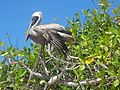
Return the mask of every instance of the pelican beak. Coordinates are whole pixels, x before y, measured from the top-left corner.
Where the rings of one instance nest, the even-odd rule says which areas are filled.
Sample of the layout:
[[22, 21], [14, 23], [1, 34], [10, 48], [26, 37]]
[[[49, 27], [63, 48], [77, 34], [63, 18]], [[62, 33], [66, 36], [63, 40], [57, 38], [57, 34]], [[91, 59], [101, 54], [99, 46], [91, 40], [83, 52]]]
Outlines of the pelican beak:
[[30, 36], [28, 33], [31, 28], [31, 22], [28, 29], [26, 32], [26, 37], [25, 41], [26, 43], [29, 38]]
[[29, 38], [31, 36], [28, 34], [27, 33], [25, 41], [26, 43]]

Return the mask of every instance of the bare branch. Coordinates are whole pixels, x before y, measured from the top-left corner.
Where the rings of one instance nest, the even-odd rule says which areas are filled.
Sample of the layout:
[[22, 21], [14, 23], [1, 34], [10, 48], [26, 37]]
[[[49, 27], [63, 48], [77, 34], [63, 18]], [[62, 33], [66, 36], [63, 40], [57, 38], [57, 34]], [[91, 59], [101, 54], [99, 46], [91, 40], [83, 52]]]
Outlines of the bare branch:
[[76, 69], [80, 67], [80, 63], [79, 65], [75, 66], [77, 65], [73, 65], [72, 67], [68, 68], [65, 69], [67, 70], [71, 70]]
[[88, 80], [80, 81], [79, 84], [75, 82], [64, 82], [60, 84], [64, 84], [68, 86], [74, 87], [78, 87], [80, 83], [80, 85], [86, 85], [90, 84], [95, 85], [93, 84], [101, 83], [99, 82], [103, 79], [99, 78], [92, 80]]
[[46, 75], [39, 73], [37, 73], [28, 68], [24, 63], [19, 60], [15, 62], [12, 62], [10, 58], [9, 60], [8, 60], [10, 64], [17, 64], [17, 63], [21, 65], [30, 72], [31, 75], [34, 75], [40, 77], [38, 78], [42, 78], [46, 80], [50, 80], [48, 79], [51, 78]]
[[65, 68], [61, 71], [61, 73], [55, 76], [51, 77], [46, 85], [45, 84], [44, 90], [46, 90], [48, 86], [49, 86], [60, 80], [60, 78], [64, 75], [64, 71], [65, 73], [67, 66], [68, 68], [68, 63]]
[[107, 69], [109, 68], [104, 64], [101, 63], [100, 65], [104, 68]]
[[64, 82], [60, 84], [65, 84], [67, 86], [78, 87], [78, 83], [72, 82]]
[[40, 55], [39, 58], [39, 59], [42, 64], [46, 75], [49, 75], [50, 72], [48, 71], [46, 66], [44, 62], [41, 57]]
[[79, 57], [71, 56], [69, 56], [71, 55], [67, 56], [71, 59], [77, 59], [78, 61]]

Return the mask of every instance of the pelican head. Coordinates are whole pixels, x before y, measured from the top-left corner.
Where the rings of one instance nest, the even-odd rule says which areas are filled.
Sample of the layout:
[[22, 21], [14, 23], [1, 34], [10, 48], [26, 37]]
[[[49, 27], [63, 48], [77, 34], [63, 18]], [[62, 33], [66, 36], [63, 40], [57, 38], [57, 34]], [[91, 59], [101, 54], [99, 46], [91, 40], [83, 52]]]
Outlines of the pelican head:
[[[42, 19], [42, 12], [40, 11], [36, 11], [38, 12], [34, 12], [32, 15], [32, 17], [28, 30], [28, 32], [34, 28], [35, 26], [39, 25]], [[27, 33], [26, 40], [27, 41], [30, 35]]]
[[32, 15], [32, 20], [31, 20], [29, 28], [35, 27], [35, 26], [39, 25], [42, 18], [42, 12], [40, 11], [36, 12], [35, 11]]

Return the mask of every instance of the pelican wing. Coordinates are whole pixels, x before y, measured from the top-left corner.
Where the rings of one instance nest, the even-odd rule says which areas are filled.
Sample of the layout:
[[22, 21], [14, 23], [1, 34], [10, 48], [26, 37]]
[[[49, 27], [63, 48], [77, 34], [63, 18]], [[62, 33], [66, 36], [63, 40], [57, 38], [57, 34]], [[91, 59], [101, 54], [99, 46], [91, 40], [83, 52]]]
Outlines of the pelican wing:
[[63, 38], [67, 40], [68, 38], [68, 40], [72, 39], [72, 37], [71, 32], [70, 32], [65, 29], [66, 28], [61, 25], [53, 23], [48, 23], [50, 24], [46, 24], [37, 26], [35, 27], [39, 30], [37, 31], [41, 30], [39, 31], [43, 30], [47, 30], [46, 31], [52, 30], [52, 32], [56, 32], [57, 33]]
[[48, 32], [51, 38], [50, 43], [53, 45], [66, 56], [67, 56], [68, 50], [66, 45], [65, 42], [64, 38], [63, 38], [57, 33], [51, 30], [49, 31]]
[[41, 33], [39, 34], [44, 33], [41, 35], [45, 38], [46, 42], [51, 44], [55, 47], [66, 56], [67, 56], [68, 50], [66, 44], [65, 45], [66, 39], [61, 36], [57, 33], [58, 32], [53, 29], [48, 28], [50, 29], [45, 29], [45, 28], [41, 30], [36, 30], [35, 29], [36, 33]]

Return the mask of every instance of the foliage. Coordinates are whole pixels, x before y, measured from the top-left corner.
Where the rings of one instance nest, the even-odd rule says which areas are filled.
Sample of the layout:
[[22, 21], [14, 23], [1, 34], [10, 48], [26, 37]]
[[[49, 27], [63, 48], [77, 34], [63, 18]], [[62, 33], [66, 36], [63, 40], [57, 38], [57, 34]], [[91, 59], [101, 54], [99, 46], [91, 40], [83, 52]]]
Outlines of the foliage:
[[[112, 10], [112, 17], [109, 13], [109, 11], [111, 4], [107, 1], [109, 0], [99, 0], [99, 9], [95, 9], [93, 10], [88, 9], [87, 11], [83, 10], [81, 11], [84, 13], [85, 17], [85, 21], [83, 24], [80, 20], [80, 14], [76, 13], [72, 20], [67, 19], [69, 26], [69, 28], [73, 36], [74, 40], [69, 48], [69, 55], [74, 56], [71, 60], [65, 59], [61, 54], [55, 55], [59, 52], [57, 50], [53, 50], [51, 54], [57, 58], [53, 58], [49, 56], [47, 51], [45, 50], [44, 55], [45, 53], [45, 57], [43, 60], [44, 64], [46, 64], [46, 66], [49, 72], [48, 79], [43, 78], [38, 76], [33, 75], [35, 76], [30, 80], [28, 79], [30, 75], [31, 72], [29, 72], [28, 68], [32, 70], [33, 70], [34, 67], [37, 59], [38, 59], [39, 51], [42, 46], [31, 44], [31, 48], [25, 47], [22, 49], [15, 48], [11, 45], [7, 47], [6, 47], [4, 42], [0, 41], [0, 54], [3, 58], [1, 63], [0, 64], [0, 89], [3, 90], [11, 89], [18, 90], [23, 90], [26, 88], [26, 84], [29, 82], [31, 83], [29, 89], [31, 90], [35, 89], [36, 90], [42, 89], [48, 84], [49, 84], [51, 78], [57, 75], [62, 77], [59, 78], [61, 79], [56, 79], [56, 82], [50, 84], [48, 88], [51, 90], [57, 89], [58, 90], [70, 90], [83, 89], [88, 90], [86, 89], [95, 90], [93, 89], [102, 90], [119, 90], [120, 86], [120, 23], [119, 25], [120, 6]], [[34, 71], [43, 75], [47, 75], [43, 65], [41, 61]], [[75, 85], [68, 85], [67, 81], [68, 82], [74, 82]], [[24, 64], [18, 63], [16, 62], [20, 61]], [[82, 81], [86, 81], [85, 85], [84, 83], [83, 85]], [[94, 83], [91, 83], [93, 79]], [[98, 81], [98, 83], [96, 79], [100, 80]], [[78, 57], [77, 60], [75, 57]]]

